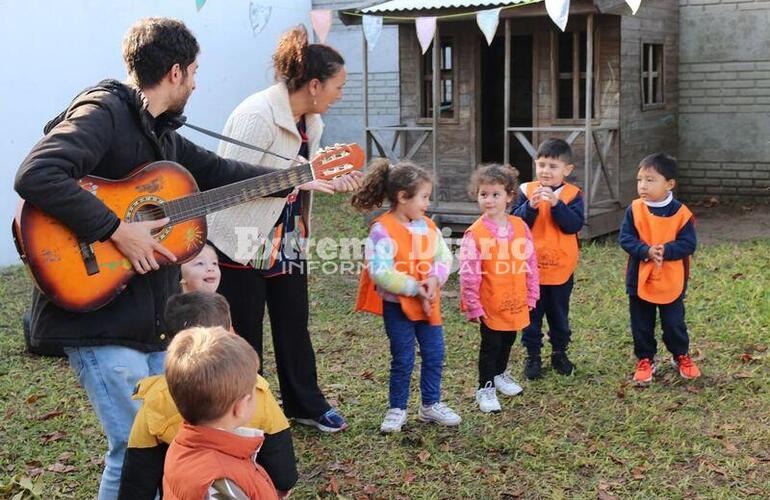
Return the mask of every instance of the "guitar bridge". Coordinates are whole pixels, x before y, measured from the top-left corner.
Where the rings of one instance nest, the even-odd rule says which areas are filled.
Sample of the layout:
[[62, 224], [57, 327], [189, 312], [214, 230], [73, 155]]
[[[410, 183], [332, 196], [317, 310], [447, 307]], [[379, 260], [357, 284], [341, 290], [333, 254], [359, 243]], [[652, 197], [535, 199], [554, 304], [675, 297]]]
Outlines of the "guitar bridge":
[[93, 249], [92, 245], [83, 242], [79, 242], [80, 253], [86, 268], [87, 274], [90, 276], [99, 273], [99, 269]]

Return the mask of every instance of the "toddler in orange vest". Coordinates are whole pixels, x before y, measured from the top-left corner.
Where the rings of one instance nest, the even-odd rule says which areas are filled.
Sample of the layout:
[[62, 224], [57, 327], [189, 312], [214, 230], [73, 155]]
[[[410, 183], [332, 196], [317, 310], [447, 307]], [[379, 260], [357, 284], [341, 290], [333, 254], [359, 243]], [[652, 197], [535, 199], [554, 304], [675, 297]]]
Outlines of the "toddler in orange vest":
[[443, 330], [440, 309], [440, 288], [448, 277], [452, 261], [451, 253], [437, 227], [425, 214], [429, 205], [432, 188], [432, 179], [426, 171], [409, 162], [402, 162], [392, 167], [386, 159], [373, 160], [361, 189], [352, 199], [353, 206], [364, 211], [379, 207], [386, 198], [391, 208], [372, 222], [366, 249], [366, 267], [361, 274], [356, 309], [382, 315], [390, 346], [391, 360], [389, 406], [380, 429], [384, 433], [399, 432], [406, 421], [410, 381], [415, 359], [415, 341], [419, 343], [421, 358], [420, 384], [422, 404], [418, 413], [418, 420], [449, 426], [458, 426], [462, 418], [439, 399], [444, 355]]
[[631, 325], [635, 353], [638, 360], [633, 380], [641, 386], [650, 383], [656, 370], [654, 359], [657, 348], [655, 337], [656, 310], [659, 311], [663, 332], [662, 340], [673, 356], [672, 362], [684, 379], [693, 379], [700, 376], [700, 371], [689, 355], [689, 337], [685, 321], [684, 297], [689, 275], [690, 256], [695, 252], [697, 241], [692, 213], [686, 206], [674, 198], [672, 191], [676, 183], [677, 165], [675, 158], [662, 153], [649, 155], [641, 161], [637, 178], [638, 198], [628, 207], [620, 231], [619, 240], [622, 247], [629, 255], [626, 277], [626, 290], [629, 296]]
[[572, 337], [569, 322], [569, 305], [573, 284], [573, 276], [579, 257], [578, 233], [584, 224], [584, 203], [579, 188], [565, 181], [574, 168], [571, 149], [568, 143], [560, 139], [548, 139], [541, 144], [537, 151], [535, 164], [536, 180], [522, 184], [521, 192], [513, 213], [524, 220], [531, 229], [535, 246], [540, 278], [540, 299], [530, 315], [530, 325], [523, 330], [522, 343], [528, 351], [524, 372], [526, 378], [532, 380], [540, 378], [542, 374], [541, 350], [543, 343], [542, 322], [545, 315], [549, 326], [549, 339], [552, 347], [551, 364], [555, 371], [563, 375], [573, 375], [575, 366], [566, 354]]
[[479, 323], [481, 336], [478, 361], [479, 387], [475, 395], [480, 409], [483, 413], [499, 412], [501, 408], [496, 392], [511, 396], [521, 393], [522, 389], [512, 377], [507, 369], [511, 348], [515, 342], [516, 332], [530, 324], [529, 311], [535, 307], [539, 296], [538, 269], [530, 230], [521, 218], [507, 214], [516, 194], [518, 173], [508, 166], [490, 165], [479, 167], [472, 177], [468, 195], [475, 197], [483, 214], [466, 231], [461, 245], [460, 266], [461, 304], [468, 320]]
[[163, 495], [166, 499], [218, 498], [226, 491], [228, 498], [277, 499], [277, 493], [269, 476], [255, 460], [265, 436], [261, 430], [244, 427], [252, 418], [256, 411], [256, 380], [259, 363], [257, 354], [247, 341], [221, 327], [195, 327], [178, 333], [168, 347], [165, 369], [169, 392], [185, 421], [167, 451], [164, 468]]

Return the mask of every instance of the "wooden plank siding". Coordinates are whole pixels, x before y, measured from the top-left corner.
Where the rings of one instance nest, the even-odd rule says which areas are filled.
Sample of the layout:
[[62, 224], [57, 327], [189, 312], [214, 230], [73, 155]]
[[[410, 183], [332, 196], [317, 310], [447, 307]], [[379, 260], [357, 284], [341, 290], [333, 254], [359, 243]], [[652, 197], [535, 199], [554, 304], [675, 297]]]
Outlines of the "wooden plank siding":
[[[620, 17], [622, 62], [620, 95], [621, 165], [621, 200], [626, 204], [637, 197], [636, 178], [638, 162], [645, 156], [655, 152], [664, 151], [674, 155], [678, 153], [678, 56], [679, 41], [678, 33], [679, 9], [677, 3], [669, 0], [646, 0], [635, 16], [624, 16]], [[641, 67], [642, 43], [664, 43], [664, 106], [659, 109], [642, 110]]]

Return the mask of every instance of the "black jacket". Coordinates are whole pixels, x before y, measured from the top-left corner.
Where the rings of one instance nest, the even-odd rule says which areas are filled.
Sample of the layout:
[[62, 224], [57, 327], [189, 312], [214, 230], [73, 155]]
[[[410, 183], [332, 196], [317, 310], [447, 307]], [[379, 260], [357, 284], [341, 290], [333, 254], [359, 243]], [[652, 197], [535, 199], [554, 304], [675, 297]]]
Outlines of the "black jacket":
[[[266, 173], [269, 169], [222, 158], [190, 142], [175, 131], [183, 122], [183, 118], [165, 113], [155, 118], [148, 112], [146, 99], [140, 91], [114, 80], [106, 80], [78, 95], [67, 109], [45, 127], [45, 136], [34, 147], [20, 167], [15, 180], [15, 188], [21, 197], [64, 223], [86, 242], [106, 240], [118, 226], [118, 217], [97, 198], [79, 187], [77, 179], [90, 175], [111, 179], [121, 179], [142, 164], [160, 160], [177, 161], [190, 171], [202, 191]], [[31, 339], [34, 346], [52, 347], [112, 345], [121, 345], [144, 351], [163, 350], [165, 346], [162, 324], [162, 315], [167, 297], [179, 291], [179, 267], [171, 265], [131, 279], [122, 293], [106, 306], [88, 313], [75, 313], [57, 307], [38, 291], [34, 290], [31, 313]]]

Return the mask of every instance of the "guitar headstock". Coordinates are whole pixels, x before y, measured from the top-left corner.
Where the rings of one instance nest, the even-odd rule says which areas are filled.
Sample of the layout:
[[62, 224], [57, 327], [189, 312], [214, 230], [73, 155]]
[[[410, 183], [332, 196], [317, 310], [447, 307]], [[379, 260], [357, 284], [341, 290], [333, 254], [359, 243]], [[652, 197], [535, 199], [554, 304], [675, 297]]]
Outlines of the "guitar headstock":
[[362, 149], [356, 143], [351, 144], [337, 144], [324, 148], [317, 153], [310, 162], [316, 179], [330, 180], [362, 168], [365, 161], [365, 155]]

